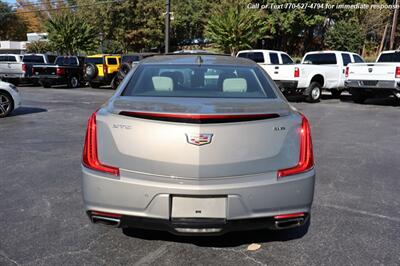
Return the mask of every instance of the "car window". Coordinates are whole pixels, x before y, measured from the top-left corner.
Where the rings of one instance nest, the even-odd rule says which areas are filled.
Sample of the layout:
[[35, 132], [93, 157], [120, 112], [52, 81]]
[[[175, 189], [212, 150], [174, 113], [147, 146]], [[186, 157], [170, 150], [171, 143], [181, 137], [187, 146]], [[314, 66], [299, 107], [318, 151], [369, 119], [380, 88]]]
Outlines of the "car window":
[[8, 58], [8, 62], [17, 62], [17, 60], [15, 56], [8, 56], [7, 60]]
[[350, 63], [351, 63], [351, 58], [349, 54], [345, 53], [341, 53], [341, 56], [343, 61], [343, 65], [346, 66]]
[[269, 82], [262, 72], [258, 67], [213, 66], [209, 65], [194, 66], [190, 65], [179, 66], [163, 65], [140, 65], [137, 69], [122, 94], [122, 96], [144, 96], [167, 97], [192, 97], [215, 98], [277, 98]]
[[380, 55], [377, 61], [378, 62], [400, 62], [400, 52], [393, 52], [391, 53], [384, 53]]
[[107, 61], [109, 65], [117, 65], [118, 63], [116, 58], [108, 58]]
[[0, 56], [0, 61], [3, 62], [7, 62], [8, 60], [8, 56]]
[[355, 54], [353, 54], [354, 62], [357, 63], [364, 63], [364, 60], [359, 56]]
[[262, 52], [243, 52], [238, 54], [238, 57], [251, 59], [257, 63], [264, 63], [265, 61], [264, 56]]
[[320, 65], [333, 64], [337, 64], [337, 62], [336, 57], [334, 53], [320, 53], [316, 54], [310, 54], [306, 55], [302, 63]]
[[101, 64], [103, 64], [103, 57], [88, 57], [86, 58], [85, 59], [85, 64], [87, 64], [91, 63], [96, 65]]
[[283, 64], [291, 64], [295, 63], [293, 61], [287, 54], [281, 53], [282, 63]]
[[78, 64], [78, 62], [76, 58], [74, 57], [57, 57], [56, 61], [55, 62], [56, 65], [68, 65], [77, 66]]
[[270, 63], [273, 64], [279, 64], [279, 60], [278, 55], [277, 53], [269, 53], [270, 59]]
[[43, 56], [31, 55], [24, 55], [23, 58], [23, 62], [32, 63], [46, 63], [44, 62], [44, 58]]

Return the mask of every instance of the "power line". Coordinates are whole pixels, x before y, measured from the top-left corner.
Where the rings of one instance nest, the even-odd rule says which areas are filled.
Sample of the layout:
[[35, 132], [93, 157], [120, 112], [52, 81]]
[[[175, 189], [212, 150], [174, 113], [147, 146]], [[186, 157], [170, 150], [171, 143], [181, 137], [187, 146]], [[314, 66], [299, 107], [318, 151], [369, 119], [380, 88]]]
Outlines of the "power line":
[[95, 2], [97, 3], [89, 4], [73, 5], [69, 6], [59, 7], [52, 8], [40, 9], [29, 11], [17, 11], [5, 12], [1, 12], [0, 15], [10, 14], [14, 14], [33, 13], [49, 11], [54, 11], [58, 10], [71, 9], [85, 7], [94, 6], [102, 4], [121, 2], [125, 0], [110, 0], [112, 1]]

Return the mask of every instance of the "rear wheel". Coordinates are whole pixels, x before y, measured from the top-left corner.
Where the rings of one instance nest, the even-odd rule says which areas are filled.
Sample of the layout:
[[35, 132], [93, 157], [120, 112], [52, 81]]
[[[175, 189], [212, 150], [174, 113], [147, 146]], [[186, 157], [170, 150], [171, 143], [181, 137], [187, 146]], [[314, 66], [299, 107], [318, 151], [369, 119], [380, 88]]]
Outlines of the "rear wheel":
[[331, 90], [331, 93], [334, 98], [339, 98], [341, 94], [342, 91], [338, 90]]
[[13, 111], [14, 107], [13, 99], [12, 98], [8, 93], [4, 92], [0, 92], [0, 118], [6, 117], [8, 115]]
[[311, 82], [310, 86], [307, 88], [305, 92], [306, 96], [306, 101], [311, 103], [315, 103], [320, 101], [321, 94], [322, 90], [322, 86], [317, 82]]
[[44, 81], [42, 81], [40, 82], [43, 87], [46, 88], [51, 88], [51, 83]]
[[351, 92], [353, 101], [360, 104], [364, 103], [367, 98], [367, 94], [361, 90], [359, 89], [352, 89]]
[[79, 87], [79, 81], [77, 77], [73, 76], [68, 79], [68, 84], [66, 85], [70, 88], [75, 88]]
[[95, 88], [99, 88], [100, 86], [100, 84], [98, 83], [92, 82], [88, 83], [90, 84], [90, 87]]

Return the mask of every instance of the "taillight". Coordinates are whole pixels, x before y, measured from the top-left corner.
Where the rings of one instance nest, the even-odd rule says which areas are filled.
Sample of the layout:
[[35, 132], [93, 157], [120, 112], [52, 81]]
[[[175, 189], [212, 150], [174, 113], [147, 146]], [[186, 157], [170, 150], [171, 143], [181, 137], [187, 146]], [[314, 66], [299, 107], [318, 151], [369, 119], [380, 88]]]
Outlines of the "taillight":
[[63, 68], [57, 68], [56, 71], [56, 75], [59, 76], [63, 75], [65, 73]]
[[299, 129], [300, 145], [300, 149], [299, 160], [296, 166], [290, 168], [279, 170], [277, 174], [279, 179], [280, 178], [291, 175], [298, 174], [305, 172], [313, 168], [314, 164], [312, 144], [311, 134], [310, 127], [309, 123], [306, 117], [302, 114], [302, 123]]
[[349, 67], [347, 66], [345, 70], [345, 77], [348, 77], [349, 75]]
[[103, 64], [103, 71], [104, 75], [108, 74], [107, 65], [105, 64]]
[[115, 167], [106, 165], [101, 163], [98, 158], [97, 141], [96, 113], [95, 111], [89, 119], [88, 122], [83, 153], [82, 163], [86, 167], [98, 171], [108, 173], [117, 176], [120, 174], [119, 169]]
[[22, 71], [25, 72], [26, 72], [26, 64], [22, 64]]
[[300, 77], [300, 71], [299, 67], [295, 67], [294, 70], [294, 77], [296, 78]]
[[400, 67], [396, 67], [396, 71], [395, 78], [400, 78]]

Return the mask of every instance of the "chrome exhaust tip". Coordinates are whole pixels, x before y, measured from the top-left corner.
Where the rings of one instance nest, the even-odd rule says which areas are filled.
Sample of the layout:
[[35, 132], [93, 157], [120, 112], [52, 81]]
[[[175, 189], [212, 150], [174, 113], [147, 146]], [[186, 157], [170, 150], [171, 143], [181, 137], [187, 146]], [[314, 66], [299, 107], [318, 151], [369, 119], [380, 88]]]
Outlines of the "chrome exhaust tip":
[[104, 226], [118, 227], [120, 226], [121, 220], [117, 218], [106, 217], [97, 215], [92, 215], [91, 218], [92, 223], [97, 224], [106, 225]]
[[300, 226], [305, 223], [303, 222], [305, 221], [304, 217], [298, 217], [300, 218], [296, 218], [284, 219], [275, 221], [275, 225], [276, 229], [286, 229]]

